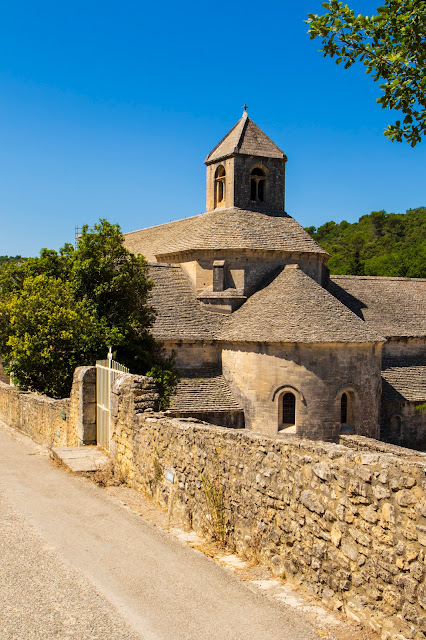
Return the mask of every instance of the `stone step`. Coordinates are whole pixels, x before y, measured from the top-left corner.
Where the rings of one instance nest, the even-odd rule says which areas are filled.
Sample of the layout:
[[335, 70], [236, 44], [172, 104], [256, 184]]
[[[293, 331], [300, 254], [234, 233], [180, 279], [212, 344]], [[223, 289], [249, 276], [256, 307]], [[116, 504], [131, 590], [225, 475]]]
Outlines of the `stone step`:
[[72, 471], [77, 473], [90, 472], [94, 472], [107, 466], [110, 462], [109, 456], [102, 450], [96, 446], [81, 446], [79, 447], [55, 447], [51, 449], [52, 457]]

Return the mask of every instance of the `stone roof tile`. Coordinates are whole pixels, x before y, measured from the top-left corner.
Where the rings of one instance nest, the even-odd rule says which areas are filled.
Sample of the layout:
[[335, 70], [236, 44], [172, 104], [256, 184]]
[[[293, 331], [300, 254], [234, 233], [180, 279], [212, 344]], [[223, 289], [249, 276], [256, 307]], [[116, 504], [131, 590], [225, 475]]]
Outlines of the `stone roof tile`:
[[194, 219], [200, 216], [195, 216], [143, 229], [130, 232], [124, 234], [124, 244], [127, 249], [133, 253], [145, 256], [148, 262], [155, 263], [157, 253], [161, 252], [166, 242], [175, 235], [181, 234], [186, 235], [186, 231], [191, 228]]
[[345, 343], [356, 342], [375, 342], [384, 340], [379, 334], [368, 326], [334, 297], [307, 275], [296, 265], [287, 265], [269, 286], [257, 292], [239, 309], [233, 313], [228, 322], [224, 324], [219, 336], [222, 340], [231, 341], [326, 343], [341, 342]]
[[287, 158], [279, 147], [250, 119], [245, 111], [242, 117], [229, 132], [210, 153], [205, 160], [205, 164], [210, 164], [223, 158], [228, 157], [234, 154], [240, 154], [274, 158]]
[[234, 208], [216, 210], [193, 217], [125, 234], [125, 246], [132, 252], [144, 255], [148, 261], [166, 262], [169, 255], [178, 253], [210, 250], [219, 252], [223, 250], [254, 250], [327, 254], [292, 217], [282, 213], [265, 213]]
[[406, 357], [398, 357], [384, 358], [382, 374], [383, 381], [383, 391], [382, 396], [384, 400], [396, 402], [406, 401], [417, 402], [422, 402], [426, 401], [426, 370], [425, 357], [420, 355]]
[[225, 319], [225, 316], [208, 311], [203, 304], [197, 300], [190, 283], [181, 268], [168, 265], [150, 265], [150, 277], [153, 282], [154, 286], [151, 292], [151, 303], [157, 314], [152, 333], [157, 340], [204, 340], [215, 339]]
[[386, 337], [401, 336], [421, 337], [426, 335], [426, 279], [368, 276], [332, 276], [329, 287], [330, 292], [357, 315], [364, 320], [369, 327], [379, 332]]
[[171, 411], [187, 412], [230, 411], [241, 410], [241, 406], [236, 401], [228, 385], [220, 371], [216, 370], [194, 369], [196, 370], [186, 371], [181, 373], [181, 378], [178, 384], [176, 392], [171, 399], [170, 406]]

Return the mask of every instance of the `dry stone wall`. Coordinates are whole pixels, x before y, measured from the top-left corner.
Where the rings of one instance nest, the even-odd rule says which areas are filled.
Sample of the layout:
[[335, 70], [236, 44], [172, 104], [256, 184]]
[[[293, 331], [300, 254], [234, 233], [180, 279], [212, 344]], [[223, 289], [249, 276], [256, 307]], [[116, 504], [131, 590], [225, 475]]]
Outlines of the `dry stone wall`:
[[206, 495], [210, 486], [223, 492], [226, 530], [230, 544], [248, 557], [259, 557], [279, 575], [303, 585], [334, 607], [346, 610], [349, 615], [369, 624], [386, 638], [420, 640], [426, 633], [426, 591], [425, 572], [426, 550], [426, 459], [424, 455], [389, 445], [374, 452], [370, 446], [373, 442], [361, 437], [347, 439], [347, 445], [316, 442], [288, 437], [280, 438], [211, 426], [191, 420], [174, 419], [154, 412], [156, 397], [151, 379], [126, 375], [119, 376], [113, 388], [113, 430], [115, 463], [133, 486], [144, 491], [192, 525], [196, 530], [215, 529], [215, 513], [208, 506]]
[[24, 432], [39, 442], [48, 446], [73, 446], [96, 443], [96, 367], [79, 367], [74, 372], [73, 383], [70, 398], [60, 399], [53, 399], [39, 394], [21, 391], [17, 388], [0, 381], [0, 419], [10, 426]]
[[63, 399], [57, 400], [33, 393], [21, 391], [17, 388], [6, 384], [0, 381], [0, 419], [11, 427], [16, 428], [32, 437], [38, 442], [49, 446], [60, 445], [66, 446], [73, 444], [74, 436], [74, 429], [69, 420], [69, 399]]

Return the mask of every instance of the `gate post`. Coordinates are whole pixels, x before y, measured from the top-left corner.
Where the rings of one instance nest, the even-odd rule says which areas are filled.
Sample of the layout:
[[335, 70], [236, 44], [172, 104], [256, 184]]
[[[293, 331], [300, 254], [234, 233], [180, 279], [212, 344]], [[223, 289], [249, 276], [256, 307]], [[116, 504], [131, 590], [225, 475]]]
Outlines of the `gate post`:
[[70, 398], [69, 423], [69, 440], [75, 442], [79, 446], [96, 444], [96, 367], [92, 366], [87, 366], [83, 367], [77, 367], [74, 373], [73, 382]]

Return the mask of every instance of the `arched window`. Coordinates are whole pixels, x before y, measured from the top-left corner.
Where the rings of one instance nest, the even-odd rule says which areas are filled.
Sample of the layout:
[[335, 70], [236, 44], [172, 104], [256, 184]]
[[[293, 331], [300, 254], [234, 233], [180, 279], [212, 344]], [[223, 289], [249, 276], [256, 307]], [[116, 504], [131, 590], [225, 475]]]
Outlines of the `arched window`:
[[291, 426], [295, 424], [296, 403], [296, 399], [294, 393], [288, 392], [283, 394], [282, 399], [282, 421], [284, 426]]
[[257, 167], [251, 170], [250, 179], [250, 197], [251, 201], [264, 202], [265, 198], [265, 192], [266, 176], [265, 171]]
[[215, 208], [225, 203], [225, 186], [226, 174], [224, 166], [220, 165], [217, 169], [215, 175]]
[[350, 388], [346, 388], [341, 394], [337, 396], [336, 400], [338, 403], [338, 409], [340, 412], [340, 432], [349, 434], [356, 432], [357, 419], [356, 402], [356, 396], [354, 390]]
[[348, 422], [348, 397], [346, 393], [343, 393], [341, 397], [341, 418], [340, 420], [341, 424], [347, 424]]
[[391, 426], [391, 442], [396, 443], [400, 442], [402, 434], [402, 421], [401, 416], [397, 415], [393, 415], [390, 422]]

